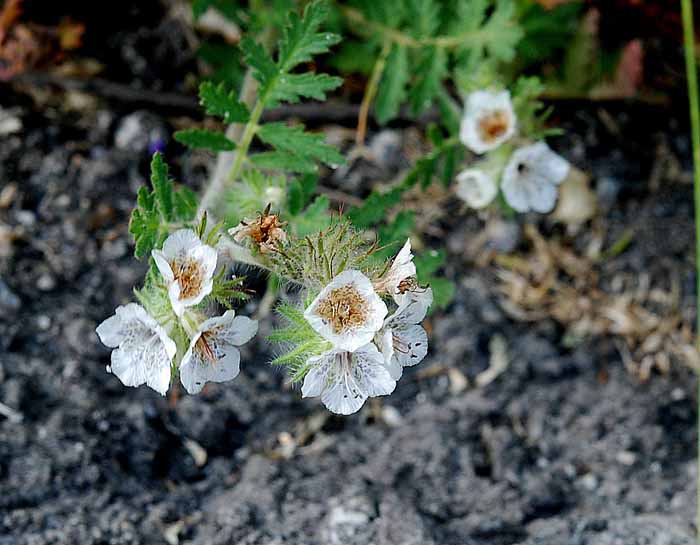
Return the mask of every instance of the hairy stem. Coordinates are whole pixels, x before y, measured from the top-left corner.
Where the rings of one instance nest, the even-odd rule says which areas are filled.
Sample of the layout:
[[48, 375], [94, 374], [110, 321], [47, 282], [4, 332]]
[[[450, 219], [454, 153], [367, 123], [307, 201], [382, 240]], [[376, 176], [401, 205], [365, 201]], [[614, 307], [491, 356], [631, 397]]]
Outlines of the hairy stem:
[[[222, 152], [218, 154], [214, 173], [208, 184], [200, 202], [197, 214], [198, 217], [205, 211], [216, 213], [216, 207], [223, 201], [222, 196], [228, 185], [234, 164], [238, 162], [243, 163], [247, 150], [247, 146], [244, 152], [240, 147], [240, 144], [250, 123], [244, 125], [236, 123], [229, 126], [226, 131], [226, 137], [239, 145], [236, 150], [229, 152]], [[246, 72], [238, 99], [251, 110], [256, 103], [258, 85], [250, 68]], [[274, 31], [272, 27], [268, 27], [260, 34], [260, 43], [266, 48], [274, 38]]]
[[[696, 338], [697, 346], [700, 350], [700, 106], [695, 55], [695, 40], [692, 5], [691, 0], [681, 0], [683, 28], [684, 32], [684, 43], [690, 114], [694, 172], [694, 191], [696, 243], [695, 247], [696, 269]], [[698, 543], [700, 545], [700, 376], [698, 382], [698, 452], [697, 479], [696, 486], [698, 495], [697, 500], [696, 527]]]
[[362, 146], [365, 139], [367, 127], [367, 121], [371, 105], [377, 93], [379, 83], [383, 74], [387, 59], [391, 49], [391, 42], [387, 40], [384, 45], [380, 54], [374, 65], [371, 75], [364, 93], [358, 116], [358, 121], [356, 135], [356, 145]]

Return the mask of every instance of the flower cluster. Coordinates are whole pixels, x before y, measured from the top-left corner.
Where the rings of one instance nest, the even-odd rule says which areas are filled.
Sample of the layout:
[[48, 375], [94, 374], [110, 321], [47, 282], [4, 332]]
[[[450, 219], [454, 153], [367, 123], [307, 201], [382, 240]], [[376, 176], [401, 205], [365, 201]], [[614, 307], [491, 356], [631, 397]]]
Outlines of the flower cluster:
[[[498, 194], [500, 176], [500, 190], [509, 206], [519, 212], [531, 211], [547, 213], [553, 210], [557, 199], [557, 186], [562, 183], [569, 173], [570, 166], [567, 161], [552, 151], [544, 141], [529, 143], [518, 148], [505, 161], [506, 155], [502, 154], [483, 159], [473, 167], [462, 171], [457, 177], [456, 194], [472, 208], [481, 209], [491, 204]], [[495, 150], [507, 142], [514, 140], [517, 133], [518, 122], [509, 91], [498, 91], [480, 90], [471, 93], [467, 98], [463, 117], [460, 128], [460, 139], [464, 145], [476, 154], [481, 155]]]
[[202, 311], [203, 303], [217, 285], [225, 287], [227, 283], [221, 281], [222, 275], [215, 276], [217, 265], [217, 250], [204, 242], [192, 229], [180, 229], [166, 239], [161, 249], [152, 251], [153, 261], [158, 272], [153, 274], [156, 278], [139, 294], [143, 304], [131, 303], [117, 308], [114, 315], [98, 325], [97, 333], [102, 343], [112, 349], [110, 371], [118, 377], [124, 385], [136, 387], [145, 384], [164, 395], [169, 388], [174, 370], [179, 372], [181, 382], [188, 393], [194, 394], [201, 391], [206, 382], [224, 382], [234, 379], [239, 373], [240, 353], [237, 347], [249, 341], [257, 332], [257, 322], [246, 317], [238, 316], [230, 309], [221, 316], [206, 318]]
[[[420, 325], [433, 301], [431, 288], [421, 288], [416, 281], [416, 272], [409, 239], [400, 251], [387, 271], [373, 282], [360, 270], [344, 270], [328, 283], [305, 309], [303, 316], [317, 334], [327, 341], [328, 350], [307, 358], [302, 389], [303, 397], [320, 396], [323, 403], [331, 412], [345, 415], [357, 412], [368, 398], [392, 393], [404, 367], [418, 364], [427, 354], [427, 334]], [[387, 301], [397, 307], [388, 317]]]

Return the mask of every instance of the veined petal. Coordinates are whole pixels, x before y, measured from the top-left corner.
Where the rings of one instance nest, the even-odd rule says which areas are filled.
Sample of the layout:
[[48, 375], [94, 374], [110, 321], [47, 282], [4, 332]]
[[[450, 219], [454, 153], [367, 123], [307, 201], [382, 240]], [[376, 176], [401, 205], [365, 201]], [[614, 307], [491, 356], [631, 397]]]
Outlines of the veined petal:
[[374, 397], [391, 394], [395, 390], [396, 383], [384, 365], [384, 358], [375, 345], [370, 343], [353, 352], [353, 363], [352, 370], [356, 382], [365, 394], [369, 397]]
[[144, 383], [164, 395], [168, 388], [170, 380], [170, 364], [176, 352], [176, 345], [161, 326], [138, 304], [132, 303], [117, 308], [113, 317], [105, 321], [98, 329], [100, 338], [113, 344], [118, 341], [118, 347], [111, 353], [111, 371], [127, 386], [139, 386]]
[[173, 261], [187, 254], [191, 249], [202, 245], [201, 241], [194, 231], [190, 229], [180, 229], [171, 234], [165, 241], [163, 245], [162, 252], [167, 261]]
[[421, 362], [427, 354], [428, 348], [428, 340], [426, 331], [419, 325], [400, 324], [392, 329], [394, 352], [394, 356], [398, 362], [403, 367], [412, 366]]
[[200, 324], [197, 334], [191, 339], [189, 348], [180, 365], [180, 374], [182, 384], [190, 394], [199, 393], [207, 382], [224, 382], [232, 380], [240, 373], [240, 353], [236, 346], [240, 346], [252, 338], [257, 333], [257, 321], [241, 316], [235, 316], [234, 310], [228, 310], [221, 316], [208, 319]]
[[305, 378], [302, 390], [303, 397], [320, 396], [323, 403], [332, 413], [347, 415], [356, 412], [361, 408], [367, 398], [391, 393], [395, 387], [395, 381], [385, 367], [383, 356], [373, 344], [369, 343], [351, 353], [343, 350], [331, 350], [321, 355], [309, 359], [311, 367]]
[[418, 288], [396, 296], [394, 298], [398, 306], [397, 311], [386, 320], [390, 323], [403, 322], [401, 323], [415, 324], [420, 323], [425, 317], [429, 308], [433, 302], [433, 293], [431, 287], [423, 288]]
[[214, 361], [209, 360], [201, 351], [191, 345], [180, 364], [180, 374], [181, 382], [189, 394], [198, 394], [207, 382], [227, 382], [237, 377], [240, 371], [240, 351], [235, 347], [230, 345], [219, 347]]

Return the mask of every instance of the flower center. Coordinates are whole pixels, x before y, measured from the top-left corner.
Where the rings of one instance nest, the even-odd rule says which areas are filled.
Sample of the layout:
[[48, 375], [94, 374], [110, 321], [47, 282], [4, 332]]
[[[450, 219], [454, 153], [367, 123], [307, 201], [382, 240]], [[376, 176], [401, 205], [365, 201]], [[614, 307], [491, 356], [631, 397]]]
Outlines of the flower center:
[[178, 282], [180, 286], [180, 299], [186, 299], [195, 296], [200, 291], [203, 278], [203, 270], [199, 263], [193, 259], [187, 259], [183, 261], [175, 261], [170, 265], [175, 278]]
[[367, 318], [368, 311], [365, 299], [352, 284], [349, 284], [333, 290], [318, 304], [317, 311], [318, 315], [327, 323], [331, 326], [335, 334], [341, 334], [353, 328], [363, 325]]
[[484, 116], [479, 119], [479, 131], [482, 139], [487, 142], [492, 142], [503, 135], [507, 130], [509, 126], [509, 117], [506, 111], [502, 110], [496, 110]]

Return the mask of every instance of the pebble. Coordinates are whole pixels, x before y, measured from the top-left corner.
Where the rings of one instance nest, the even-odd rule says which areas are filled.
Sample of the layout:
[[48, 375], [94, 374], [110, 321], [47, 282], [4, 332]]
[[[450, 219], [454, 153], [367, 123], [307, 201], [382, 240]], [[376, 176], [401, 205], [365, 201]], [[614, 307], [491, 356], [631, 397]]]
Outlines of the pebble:
[[49, 291], [54, 289], [56, 285], [56, 281], [53, 276], [48, 273], [44, 273], [38, 278], [37, 283], [37, 288], [42, 291]]
[[51, 325], [51, 320], [49, 316], [42, 314], [37, 317], [37, 326], [40, 330], [45, 331], [49, 329]]
[[3, 312], [7, 312], [14, 311], [18, 310], [21, 304], [19, 297], [13, 293], [7, 284], [0, 278], [0, 308]]

